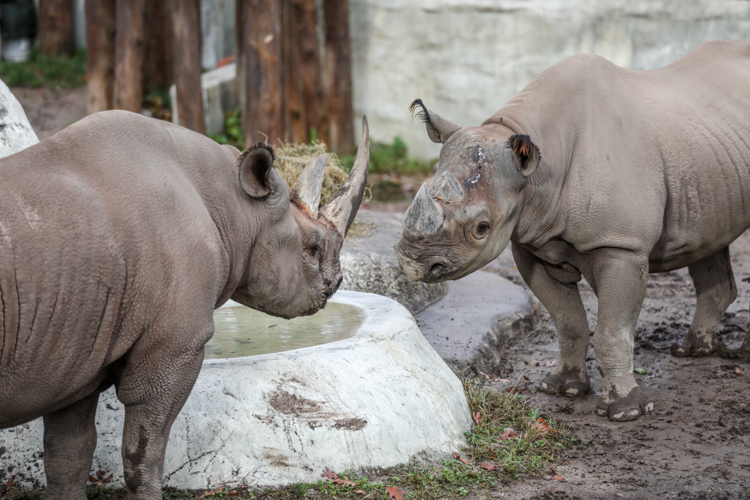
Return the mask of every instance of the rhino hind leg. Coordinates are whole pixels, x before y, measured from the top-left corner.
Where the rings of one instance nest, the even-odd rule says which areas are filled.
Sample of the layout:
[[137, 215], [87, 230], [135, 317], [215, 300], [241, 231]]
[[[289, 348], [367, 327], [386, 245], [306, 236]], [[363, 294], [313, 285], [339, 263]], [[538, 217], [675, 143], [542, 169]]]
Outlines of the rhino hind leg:
[[45, 500], [59, 499], [86, 499], [86, 486], [90, 472], [97, 439], [95, 424], [95, 418], [98, 399], [98, 392], [69, 406], [44, 416], [44, 436], [45, 470], [47, 481]]
[[[118, 397], [125, 407], [122, 448], [123, 469], [125, 484], [128, 491], [128, 500], [149, 500], [161, 497], [161, 490], [165, 452], [172, 424], [186, 401], [201, 369], [204, 353], [203, 346], [213, 333], [213, 325], [209, 333], [192, 336], [188, 331], [179, 336], [160, 334], [154, 335], [162, 340], [170, 338], [177, 342], [166, 342], [158, 347], [146, 345], [129, 353], [130, 362], [126, 366], [120, 379], [116, 384]], [[185, 344], [174, 345], [181, 339], [185, 339]]]
[[532, 254], [513, 242], [512, 247], [515, 262], [525, 282], [549, 312], [557, 330], [560, 353], [559, 364], [540, 382], [540, 390], [555, 395], [562, 395], [573, 397], [587, 395], [591, 389], [590, 379], [586, 369], [585, 359], [589, 343], [589, 330], [586, 314], [576, 285], [581, 275], [569, 277], [571, 282], [565, 282], [555, 278], [545, 264]]
[[697, 305], [695, 314], [689, 330], [683, 342], [673, 344], [671, 348], [672, 355], [677, 357], [692, 356], [706, 356], [717, 350], [720, 345], [716, 332], [727, 308], [737, 298], [737, 290], [732, 271], [728, 247], [689, 266], [689, 271], [696, 290], [697, 300]]

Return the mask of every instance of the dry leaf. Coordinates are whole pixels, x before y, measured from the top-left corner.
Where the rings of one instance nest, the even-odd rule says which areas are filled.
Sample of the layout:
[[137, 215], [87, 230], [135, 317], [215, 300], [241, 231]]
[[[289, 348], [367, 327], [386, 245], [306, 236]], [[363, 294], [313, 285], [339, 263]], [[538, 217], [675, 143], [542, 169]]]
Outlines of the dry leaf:
[[745, 376], [744, 372], [739, 367], [736, 367], [735, 372], [736, 374], [741, 376]]
[[499, 466], [495, 464], [490, 464], [486, 462], [485, 462], [481, 464], [480, 465], [481, 468], [489, 471], [492, 470], [498, 470], [499, 468]]
[[459, 453], [455, 452], [453, 452], [453, 457], [466, 465], [470, 465], [469, 462], [462, 458]]
[[551, 480], [558, 481], [563, 481], [566, 479], [563, 476], [555, 475], [551, 478]]
[[321, 475], [321, 477], [328, 478], [326, 479], [331, 480], [338, 479], [338, 477], [337, 473], [331, 470], [327, 467], [326, 467], [324, 472]]
[[360, 490], [355, 490], [354, 492], [359, 494], [366, 495], [366, 493], [364, 491]]
[[388, 497], [389, 500], [393, 499], [394, 500], [403, 500], [403, 492], [397, 487], [387, 487], [386, 490]]
[[480, 412], [473, 412], [472, 415], [474, 420], [476, 424], [481, 426], [482, 425], [482, 421]]
[[506, 428], [504, 432], [499, 439], [500, 440], [506, 440], [511, 438], [518, 437], [518, 433], [513, 430], [509, 428]]
[[355, 483], [349, 480], [348, 476], [343, 476], [343, 479], [339, 478], [333, 479], [332, 481], [333, 483], [348, 486], [355, 486]]

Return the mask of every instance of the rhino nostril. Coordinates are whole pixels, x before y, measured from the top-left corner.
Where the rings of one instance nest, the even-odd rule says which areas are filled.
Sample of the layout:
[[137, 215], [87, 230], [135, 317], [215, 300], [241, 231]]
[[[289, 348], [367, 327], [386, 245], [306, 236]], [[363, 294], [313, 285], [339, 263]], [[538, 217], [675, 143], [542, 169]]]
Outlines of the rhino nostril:
[[435, 263], [437, 264], [432, 265], [429, 271], [429, 276], [432, 277], [437, 277], [444, 273], [446, 268], [445, 269], [445, 265], [439, 263]]

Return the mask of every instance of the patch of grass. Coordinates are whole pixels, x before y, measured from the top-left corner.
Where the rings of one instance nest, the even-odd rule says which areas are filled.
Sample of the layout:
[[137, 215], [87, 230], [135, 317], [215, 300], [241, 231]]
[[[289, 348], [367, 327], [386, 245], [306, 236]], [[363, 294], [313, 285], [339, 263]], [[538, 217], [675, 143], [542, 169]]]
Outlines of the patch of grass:
[[83, 86], [86, 82], [87, 61], [85, 51], [76, 51], [73, 57], [53, 56], [46, 56], [33, 49], [27, 62], [18, 62], [0, 61], [0, 77], [7, 85], [34, 88], [46, 87], [51, 89], [62, 88], [74, 88]]
[[[397, 136], [391, 144], [373, 141], [370, 148], [370, 158], [369, 171], [373, 173], [385, 173], [409, 175], [430, 175], [437, 160], [421, 160], [412, 158], [408, 156], [408, 149], [405, 143]], [[342, 157], [342, 162], [346, 171], [350, 170], [354, 161], [354, 156]]]

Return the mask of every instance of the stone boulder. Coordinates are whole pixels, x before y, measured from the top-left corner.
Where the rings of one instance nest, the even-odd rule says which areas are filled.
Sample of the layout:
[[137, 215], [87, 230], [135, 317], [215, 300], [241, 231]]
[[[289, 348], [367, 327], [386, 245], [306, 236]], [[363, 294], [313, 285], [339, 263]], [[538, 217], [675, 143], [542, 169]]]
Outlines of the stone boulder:
[[411, 282], [401, 270], [393, 247], [400, 239], [402, 232], [402, 225], [400, 221], [400, 214], [384, 214], [361, 209], [358, 213], [355, 223], [350, 230], [340, 256], [343, 278], [341, 289], [380, 294], [395, 300], [405, 306], [412, 314], [416, 314], [443, 297], [447, 292], [447, 285], [443, 283], [439, 284], [418, 283]]

